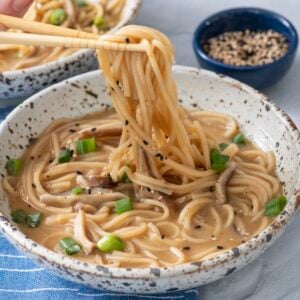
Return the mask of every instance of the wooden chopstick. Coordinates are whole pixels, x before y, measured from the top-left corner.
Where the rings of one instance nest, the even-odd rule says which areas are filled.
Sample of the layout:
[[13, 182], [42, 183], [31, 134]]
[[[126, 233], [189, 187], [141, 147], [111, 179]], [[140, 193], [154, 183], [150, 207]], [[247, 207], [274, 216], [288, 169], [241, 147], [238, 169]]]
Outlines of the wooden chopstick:
[[0, 14], [0, 24], [2, 24], [8, 28], [21, 30], [31, 33], [15, 32], [0, 32], [0, 44], [6, 44], [29, 45], [51, 47], [80, 48], [87, 48], [96, 49], [101, 48], [109, 50], [121, 51], [142, 52], [146, 50], [139, 44], [116, 43], [107, 41], [100, 36], [93, 34], [80, 31], [42, 23], [30, 21], [14, 17], [12, 17]]
[[115, 43], [104, 40], [98, 39], [92, 39], [78, 38], [59, 36], [54, 37], [50, 35], [43, 35], [22, 33], [8, 32], [0, 32], [0, 44], [6, 44], [29, 45], [37, 46], [54, 47], [77, 48], [83, 48], [98, 49], [100, 48], [108, 50], [117, 51], [143, 52], [146, 50], [139, 44], [131, 44]]
[[76, 30], [48, 24], [32, 21], [27, 20], [0, 14], [0, 24], [1, 24], [10, 29], [15, 29], [30, 33], [50, 35], [69, 37], [79, 38], [83, 38], [96, 39], [100, 37], [97, 35]]

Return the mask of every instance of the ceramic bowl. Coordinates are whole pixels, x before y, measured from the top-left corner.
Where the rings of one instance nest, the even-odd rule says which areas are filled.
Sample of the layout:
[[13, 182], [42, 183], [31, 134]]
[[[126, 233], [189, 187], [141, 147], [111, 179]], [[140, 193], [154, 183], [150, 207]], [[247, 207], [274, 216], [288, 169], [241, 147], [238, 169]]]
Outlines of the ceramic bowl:
[[[52, 62], [21, 70], [11, 71], [0, 73], [0, 107], [11, 106], [15, 105], [30, 96], [44, 88], [70, 77], [93, 70], [98, 69], [98, 61], [97, 61], [94, 50], [83, 49], [85, 50], [80, 50], [71, 55]], [[126, 0], [122, 15], [119, 22], [112, 30], [112, 32], [131, 22], [136, 15], [141, 4], [141, 0]]]
[[[300, 163], [300, 155], [299, 132], [287, 115], [263, 95], [249, 87], [235, 80], [214, 74], [210, 72], [186, 67], [174, 67], [174, 73], [178, 86], [180, 100], [186, 108], [198, 108], [228, 113], [234, 116], [241, 125], [242, 131], [260, 147], [265, 150], [272, 150], [276, 153], [278, 175], [283, 185], [284, 193], [288, 199], [288, 203], [282, 213], [261, 233], [245, 243], [213, 258], [207, 260], [162, 268], [146, 268], [142, 269], [105, 267], [98, 265], [88, 264], [48, 250], [26, 237], [12, 222], [7, 198], [0, 186], [0, 228], [10, 242], [41, 266], [64, 278], [90, 286], [95, 288], [121, 292], [138, 293], [155, 293], [193, 288], [218, 279], [240, 269], [264, 252], [282, 233], [294, 215], [297, 207], [297, 192], [300, 187], [299, 169]], [[78, 117], [85, 114], [109, 107], [111, 102], [107, 95], [103, 75], [100, 71], [94, 71], [65, 81], [49, 88], [28, 99], [14, 110], [0, 126], [0, 175], [6, 174], [4, 167], [8, 154], [11, 158], [20, 156], [28, 143], [28, 138], [37, 136], [53, 119], [65, 117]]]
[[[193, 42], [193, 46], [198, 62], [203, 68], [235, 78], [258, 89], [262, 89], [273, 85], [283, 78], [291, 66], [296, 54], [298, 43], [298, 35], [296, 30], [292, 23], [284, 17], [274, 12], [260, 8], [248, 7], [241, 7], [222, 11], [215, 14], [202, 21], [197, 28], [194, 34]], [[287, 38], [289, 45], [288, 52], [281, 58], [271, 63], [259, 66], [247, 66], [241, 67], [225, 64], [214, 59], [208, 56], [203, 46], [208, 39], [227, 31], [236, 31], [248, 29], [255, 31], [260, 30], [267, 30], [271, 29], [282, 34]]]

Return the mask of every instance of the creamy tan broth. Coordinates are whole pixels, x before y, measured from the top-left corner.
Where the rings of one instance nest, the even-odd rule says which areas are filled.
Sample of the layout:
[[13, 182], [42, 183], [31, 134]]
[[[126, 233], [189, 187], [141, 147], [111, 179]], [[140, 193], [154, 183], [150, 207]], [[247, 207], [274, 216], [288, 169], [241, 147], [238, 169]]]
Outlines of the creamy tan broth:
[[[264, 204], [259, 204], [258, 213], [254, 212], [252, 203], [247, 196], [248, 188], [238, 196], [242, 198], [238, 203], [234, 198], [234, 193], [228, 192], [229, 198], [228, 204], [234, 209], [235, 216], [241, 219], [246, 232], [242, 235], [236, 225], [232, 224], [225, 229], [224, 225], [228, 220], [228, 214], [215, 203], [213, 191], [209, 187], [201, 192], [211, 200], [191, 218], [189, 234], [190, 238], [186, 238], [182, 233], [186, 232], [183, 228], [183, 224], [179, 222], [179, 217], [187, 203], [191, 201], [175, 195], [169, 196], [154, 193], [151, 197], [159, 203], [159, 198], [163, 196], [163, 202], [170, 214], [159, 221], [152, 221], [153, 216], [148, 214], [155, 212], [159, 216], [163, 216], [163, 210], [156, 205], [148, 205], [134, 197], [133, 184], [128, 191], [119, 184], [120, 190], [134, 198], [134, 212], [147, 210], [145, 214], [141, 213], [121, 224], [113, 226], [105, 231], [114, 233], [123, 228], [130, 235], [130, 226], [141, 227], [145, 224], [146, 229], [136, 233], [132, 233], [132, 237], [123, 238], [126, 245], [124, 253], [130, 253], [131, 258], [118, 257], [118, 253], [108, 254], [101, 253], [96, 247], [88, 254], [82, 251], [72, 257], [98, 264], [105, 264], [126, 267], [164, 266], [191, 261], [198, 261], [236, 246], [249, 239], [258, 233], [270, 223], [271, 219], [260, 214]], [[108, 111], [79, 119], [73, 120], [57, 120], [39, 136], [38, 141], [45, 140], [43, 146], [39, 147], [37, 142], [28, 149], [23, 158], [28, 169], [29, 164], [40, 165], [43, 159], [47, 159], [47, 163], [41, 174], [41, 178], [58, 163], [48, 161], [54, 160], [53, 133], [58, 135], [60, 142], [60, 146], [67, 145], [70, 141], [78, 139], [80, 132], [84, 131], [84, 136], [95, 136], [98, 145], [97, 152], [93, 153], [94, 158], [100, 157], [107, 162], [110, 153], [105, 147], [117, 147], [120, 135], [110, 136], [100, 136], [92, 132], [91, 128], [100, 128], [107, 124], [114, 124], [114, 128], [119, 123], [117, 115], [109, 109]], [[20, 224], [20, 229], [28, 236], [35, 241], [54, 251], [62, 252], [58, 242], [65, 237], [74, 236], [74, 219], [77, 214], [69, 218], [64, 215], [51, 214], [43, 212], [41, 226], [32, 229]], [[98, 159], [86, 159], [87, 154], [74, 158], [74, 163], [80, 161], [92, 162], [89, 169], [77, 169], [83, 175], [78, 175], [75, 170], [71, 171], [66, 169], [63, 173], [44, 178], [41, 182], [46, 191], [52, 194], [70, 193], [71, 188], [78, 186], [75, 179], [81, 176], [88, 177], [88, 174], [100, 174], [101, 170], [93, 168], [93, 162]], [[26, 166], [22, 177], [15, 179], [7, 179], [18, 193], [14, 196], [10, 194], [11, 210], [23, 209], [28, 212], [36, 210], [24, 194], [22, 187], [28, 179], [26, 175], [33, 177], [35, 172], [27, 174]], [[87, 217], [101, 215], [101, 209], [107, 208], [107, 216], [102, 220], [95, 223], [100, 238], [106, 224], [119, 216], [114, 213], [113, 201], [104, 201], [94, 205], [96, 212], [91, 214], [87, 213]], [[253, 150], [267, 156], [248, 141], [246, 146], [241, 146], [235, 158], [249, 162], [253, 168], [262, 167], [267, 175], [266, 166], [267, 162], [260, 163], [258, 156], [248, 157], [242, 153]], [[225, 125], [215, 123], [215, 129], [211, 125], [211, 118], [202, 119], [194, 117], [199, 119], [205, 131], [214, 135], [218, 144], [224, 142], [230, 144], [230, 139], [224, 137]], [[74, 174], [74, 178], [66, 180], [71, 184], [65, 191], [57, 192], [48, 184], [68, 174]], [[212, 207], [216, 210], [222, 222], [222, 231], [216, 234], [216, 221], [211, 211]], [[86, 228], [88, 239], [96, 243], [98, 241]], [[48, 225], [49, 220], [54, 217], [63, 218]], [[139, 217], [149, 215], [149, 220], [139, 221]], [[37, 188], [33, 188], [34, 193], [40, 194]], [[75, 201], [72, 206], [72, 210], [77, 206]], [[229, 187], [236, 186], [229, 183]], [[182, 205], [178, 199], [182, 198]], [[88, 207], [84, 208], [88, 212]]]

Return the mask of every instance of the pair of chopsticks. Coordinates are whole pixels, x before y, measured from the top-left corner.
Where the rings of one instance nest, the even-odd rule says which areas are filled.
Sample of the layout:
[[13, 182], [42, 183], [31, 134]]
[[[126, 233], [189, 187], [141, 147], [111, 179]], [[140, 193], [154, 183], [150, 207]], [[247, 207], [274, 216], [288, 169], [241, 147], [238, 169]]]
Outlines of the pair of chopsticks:
[[130, 51], [137, 52], [144, 51], [140, 44], [115, 43], [101, 39], [101, 36], [76, 30], [71, 29], [38, 22], [30, 21], [18, 18], [0, 14], [0, 23], [9, 29], [15, 29], [30, 33], [6, 32], [0, 32], [0, 44], [6, 44], [27, 45], [51, 47], [79, 48], [102, 49], [118, 51]]

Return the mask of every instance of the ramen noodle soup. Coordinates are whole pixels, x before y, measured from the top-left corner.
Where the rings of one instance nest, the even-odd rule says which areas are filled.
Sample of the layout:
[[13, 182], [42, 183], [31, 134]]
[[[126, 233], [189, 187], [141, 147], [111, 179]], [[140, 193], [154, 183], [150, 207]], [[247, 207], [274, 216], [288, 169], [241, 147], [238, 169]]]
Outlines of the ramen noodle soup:
[[175, 82], [172, 76], [173, 49], [168, 39], [156, 30], [139, 26], [128, 26], [105, 38], [109, 42], [128, 44], [138, 44], [145, 50], [141, 52], [98, 50], [98, 57], [107, 82], [107, 86], [114, 108], [75, 119], [56, 119], [46, 128], [20, 159], [10, 158], [6, 165], [8, 174], [2, 182], [11, 204], [12, 218], [26, 235], [38, 243], [54, 251], [91, 263], [116, 267], [162, 267], [204, 260], [244, 243], [263, 230], [282, 211], [287, 199], [281, 195], [281, 186], [275, 174], [275, 158], [273, 152], [265, 152], [257, 148], [240, 132], [238, 124], [232, 116], [215, 112], [195, 110], [188, 111], [179, 104]]
[[[94, 34], [101, 35], [111, 29], [118, 23], [126, 0], [35, 0], [28, 12], [24, 17], [26, 20], [35, 21], [58, 26], [75, 29]], [[60, 47], [56, 49], [45, 47], [10, 45], [0, 45], [0, 72], [12, 70], [17, 70], [32, 67], [41, 64], [47, 63], [69, 55], [77, 51], [79, 49], [67, 49]]]

